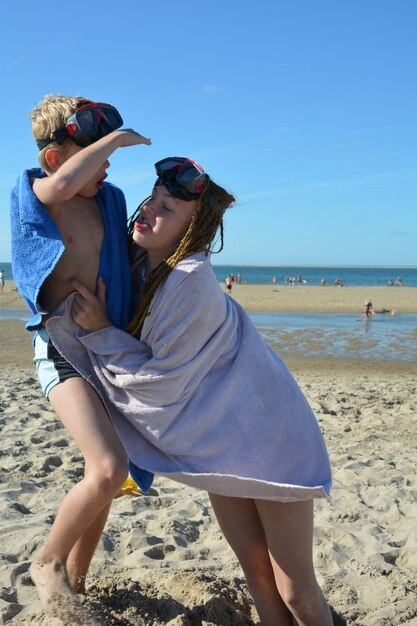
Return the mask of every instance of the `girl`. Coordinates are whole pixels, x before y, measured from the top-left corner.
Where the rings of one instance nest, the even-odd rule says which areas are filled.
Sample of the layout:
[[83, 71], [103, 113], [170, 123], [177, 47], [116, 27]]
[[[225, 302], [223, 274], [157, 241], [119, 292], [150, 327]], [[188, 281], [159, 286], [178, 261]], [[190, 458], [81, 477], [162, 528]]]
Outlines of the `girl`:
[[317, 625], [330, 626], [333, 620], [315, 577], [312, 558], [313, 498], [329, 496], [331, 477], [327, 451], [315, 417], [286, 365], [263, 341], [243, 309], [222, 291], [212, 270], [209, 255], [218, 231], [223, 245], [223, 214], [235, 199], [212, 181], [199, 165], [189, 159], [174, 157], [156, 163], [157, 180], [151, 195], [139, 206], [129, 229], [141, 255], [137, 264], [141, 288], [140, 301], [127, 333], [112, 326], [106, 314], [104, 282], [99, 280], [96, 296], [77, 281], [72, 282], [78, 293], [70, 296], [65, 313], [48, 321], [48, 332], [58, 348], [96, 388], [102, 398], [131, 461], [143, 468], [208, 491], [219, 525], [241, 563], [263, 626]]

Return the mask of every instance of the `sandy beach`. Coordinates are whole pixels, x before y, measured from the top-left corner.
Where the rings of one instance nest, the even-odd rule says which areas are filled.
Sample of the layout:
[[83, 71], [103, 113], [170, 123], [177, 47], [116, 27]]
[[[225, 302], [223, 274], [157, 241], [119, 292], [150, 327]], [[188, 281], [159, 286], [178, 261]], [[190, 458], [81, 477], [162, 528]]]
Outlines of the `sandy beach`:
[[[366, 626], [417, 625], [417, 587], [415, 576], [417, 561], [417, 445], [416, 379], [417, 364], [359, 360], [305, 359], [285, 358], [315, 411], [327, 442], [332, 462], [334, 482], [331, 501], [316, 502], [315, 559], [319, 581], [335, 613], [335, 624]], [[239, 565], [222, 536], [205, 493], [157, 477], [149, 496], [119, 496], [115, 501], [88, 579], [88, 594], [83, 602], [100, 616], [102, 625], [147, 626], [248, 625], [259, 623]], [[32, 346], [22, 322], [2, 319], [0, 353], [3, 385], [0, 397], [1, 450], [1, 581], [0, 612], [4, 624], [54, 626], [62, 623], [44, 616], [28, 573], [30, 561], [44, 541], [64, 493], [82, 476], [83, 458], [41, 394], [32, 365]], [[371, 297], [375, 308], [395, 309], [399, 312], [417, 313], [417, 288], [279, 287], [242, 285], [234, 287], [232, 295], [250, 311], [360, 311], [364, 300]], [[22, 302], [10, 281], [0, 298], [1, 307], [20, 307]]]
[[375, 310], [394, 310], [404, 313], [417, 313], [417, 288], [374, 287], [298, 286], [237, 285], [232, 287], [232, 295], [247, 311], [272, 312], [360, 312], [365, 301], [371, 300]]
[[[395, 310], [400, 313], [417, 313], [417, 287], [372, 287], [300, 286], [279, 286], [242, 284], [233, 286], [231, 295], [248, 311], [255, 312], [361, 312], [365, 300], [371, 300], [375, 310]], [[7, 281], [4, 291], [0, 295], [0, 307], [20, 307], [24, 304], [12, 281]]]

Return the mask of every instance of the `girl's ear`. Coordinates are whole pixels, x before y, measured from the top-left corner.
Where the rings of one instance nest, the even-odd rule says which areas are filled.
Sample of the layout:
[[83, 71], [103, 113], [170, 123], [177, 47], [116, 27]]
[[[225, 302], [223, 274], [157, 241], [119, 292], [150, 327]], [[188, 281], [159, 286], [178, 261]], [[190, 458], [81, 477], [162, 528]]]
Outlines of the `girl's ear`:
[[52, 148], [47, 150], [44, 157], [46, 162], [51, 170], [55, 171], [61, 166], [64, 161], [61, 154], [57, 149]]

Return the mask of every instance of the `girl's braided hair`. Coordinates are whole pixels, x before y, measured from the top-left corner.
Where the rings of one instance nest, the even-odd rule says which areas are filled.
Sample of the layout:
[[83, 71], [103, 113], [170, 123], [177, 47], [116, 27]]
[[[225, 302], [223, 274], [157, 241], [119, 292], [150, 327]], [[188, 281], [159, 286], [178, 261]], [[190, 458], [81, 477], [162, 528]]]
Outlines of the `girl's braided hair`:
[[[187, 230], [174, 252], [169, 258], [165, 259], [147, 276], [142, 289], [140, 301], [134, 316], [127, 329], [132, 335], [139, 338], [144, 321], [148, 313], [151, 301], [155, 293], [178, 263], [182, 260], [200, 251], [208, 253], [217, 253], [223, 249], [223, 217], [225, 210], [235, 202], [235, 197], [215, 183], [206, 174], [206, 180], [204, 188], [198, 200], [197, 206]], [[149, 200], [149, 196], [139, 205], [129, 222], [128, 231], [131, 260], [137, 245], [133, 242], [134, 223], [142, 207]], [[215, 252], [213, 248], [217, 232], [220, 227], [220, 248]]]

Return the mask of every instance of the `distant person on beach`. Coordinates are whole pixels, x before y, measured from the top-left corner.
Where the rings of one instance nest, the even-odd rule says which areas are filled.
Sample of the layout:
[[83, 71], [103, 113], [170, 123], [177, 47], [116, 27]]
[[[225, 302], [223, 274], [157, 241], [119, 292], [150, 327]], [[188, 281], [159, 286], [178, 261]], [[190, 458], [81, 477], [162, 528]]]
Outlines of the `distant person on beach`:
[[237, 275], [237, 284], [240, 284], [241, 282], [241, 275], [239, 272]]
[[0, 270], [0, 291], [2, 292], [4, 288], [5, 284], [4, 274], [4, 270]]
[[231, 294], [233, 283], [232, 277], [230, 274], [226, 277], [225, 282], [226, 288], [229, 295]]
[[396, 286], [401, 286], [403, 285], [403, 281], [402, 281], [401, 277], [398, 277], [395, 283]]
[[321, 280], [321, 284], [322, 286], [326, 286], [326, 282], [327, 282], [325, 277], [324, 276]]
[[374, 314], [386, 314], [391, 317], [398, 315], [396, 310], [382, 309], [380, 310], [374, 310]]
[[372, 303], [370, 300], [366, 300], [364, 304], [363, 311], [362, 311], [364, 319], [367, 320], [373, 315], [375, 314], [375, 312], [372, 307]]
[[13, 272], [19, 291], [34, 315], [25, 328], [34, 332], [35, 364], [42, 389], [62, 422], [78, 445], [85, 459], [85, 476], [64, 498], [45, 544], [31, 565], [30, 572], [45, 609], [56, 610], [61, 601], [71, 604], [71, 610], [82, 610], [74, 592], [84, 592], [88, 568], [105, 525], [112, 500], [120, 489], [127, 475], [127, 456], [96, 392], [62, 356], [50, 340], [45, 324], [49, 316], [74, 289], [68, 281], [72, 277], [76, 277], [94, 290], [98, 273], [106, 279], [108, 312], [114, 324], [124, 328], [128, 322], [131, 290], [130, 266], [127, 250], [127, 219], [125, 198], [121, 190], [105, 182], [108, 157], [117, 149], [151, 142], [132, 130], [117, 130], [124, 122], [113, 106], [79, 97], [51, 96], [46, 96], [31, 112], [32, 129], [39, 151], [40, 169], [25, 170], [12, 191], [11, 210]]
[[100, 278], [96, 295], [77, 281], [72, 281], [80, 295], [71, 296], [73, 318], [86, 332], [77, 335], [68, 304], [64, 313], [48, 320], [47, 329], [65, 355], [98, 388], [130, 458], [147, 469], [209, 492], [212, 505], [222, 530], [242, 565], [262, 623], [266, 626], [301, 624], [332, 625], [331, 615], [315, 577], [312, 555], [313, 527], [313, 498], [328, 496], [331, 480], [329, 460], [317, 420], [291, 373], [275, 352], [267, 346], [242, 308], [221, 289], [211, 266], [210, 255], [220, 229], [220, 249], [223, 244], [223, 213], [235, 201], [232, 195], [214, 183], [196, 162], [169, 156], [156, 164], [157, 179], [151, 195], [142, 202], [132, 220], [130, 232], [143, 257], [137, 271], [139, 277], [145, 269], [138, 306], [126, 333], [114, 327], [106, 314], [105, 284]]
[[387, 282], [388, 287], [389, 286], [393, 286], [394, 284], [393, 280], [391, 279], [390, 278]]
[[276, 275], [274, 275], [273, 278], [273, 283], [275, 286], [278, 282], [278, 279]]

